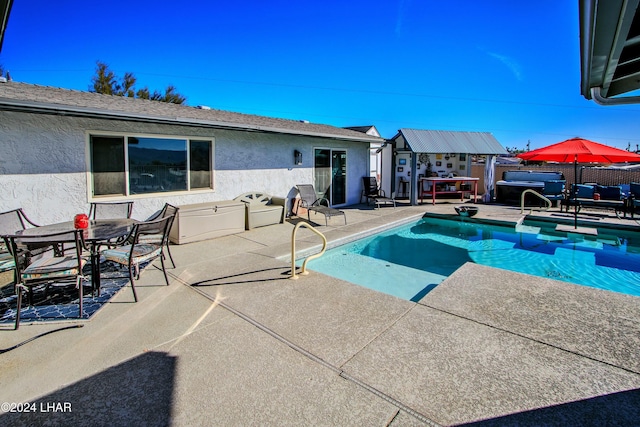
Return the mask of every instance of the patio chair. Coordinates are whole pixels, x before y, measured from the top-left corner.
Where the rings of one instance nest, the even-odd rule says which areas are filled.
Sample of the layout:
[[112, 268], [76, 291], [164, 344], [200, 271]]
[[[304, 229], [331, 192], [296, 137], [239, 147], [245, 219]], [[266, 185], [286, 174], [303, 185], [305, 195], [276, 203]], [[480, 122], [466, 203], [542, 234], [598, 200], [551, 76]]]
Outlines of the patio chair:
[[137, 303], [137, 296], [134, 283], [134, 270], [135, 272], [135, 279], [139, 279], [140, 273], [140, 265], [151, 261], [157, 258], [160, 258], [163, 273], [168, 287], [169, 282], [165, 267], [164, 256], [164, 247], [166, 247], [169, 234], [169, 228], [172, 223], [174, 215], [149, 221], [144, 221], [135, 223], [129, 235], [123, 238], [116, 247], [102, 251], [101, 253], [107, 261], [111, 261], [124, 266], [128, 267], [128, 277], [130, 281], [134, 299]]
[[[175, 206], [168, 203], [166, 203], [161, 210], [147, 219], [149, 221], [157, 219], [170, 217], [171, 219], [170, 224], [168, 225], [169, 233], [171, 229], [176, 216], [179, 210], [179, 208]], [[173, 268], [177, 267], [176, 266], [171, 254], [169, 240], [170, 239], [166, 239], [166, 249], [172, 264]], [[146, 239], [148, 237], [141, 236], [142, 239]]]
[[[27, 217], [22, 208], [20, 208], [0, 213], [0, 236], [6, 236], [16, 234], [18, 231], [33, 227], [37, 227], [40, 226], [34, 223]], [[8, 248], [3, 240], [0, 240], [0, 271], [6, 271], [14, 268], [14, 256], [9, 252]]]
[[[75, 286], [78, 291], [78, 318], [82, 318], [83, 304], [82, 268], [86, 262], [81, 255], [84, 243], [82, 239], [82, 230], [76, 229], [57, 233], [25, 235], [15, 234], [3, 237], [10, 252], [14, 257], [16, 277], [15, 288], [17, 297], [15, 329], [19, 328], [23, 292], [28, 292], [29, 304], [32, 305], [34, 288], [42, 285], [46, 291], [52, 286]], [[55, 249], [45, 255], [32, 253], [32, 248], [36, 248], [38, 252], [47, 245]]]
[[542, 193], [545, 197], [551, 201], [553, 207], [557, 206], [557, 202], [566, 199], [566, 181], [562, 180], [549, 180], [544, 182], [544, 187]]
[[[89, 219], [93, 220], [116, 219], [127, 219], [131, 218], [133, 206], [133, 201], [128, 202], [93, 202], [90, 204]], [[105, 242], [106, 246], [110, 248], [114, 247], [114, 240]]]
[[395, 209], [396, 205], [395, 198], [393, 193], [391, 198], [386, 197], [385, 191], [380, 189], [375, 177], [363, 177], [363, 190], [361, 194], [360, 202], [362, 203], [364, 198], [368, 204], [372, 199], [376, 208], [380, 208], [380, 204], [392, 204]]
[[634, 216], [636, 208], [640, 208], [640, 183], [635, 182], [631, 182], [630, 184], [628, 202], [632, 219]]
[[90, 205], [89, 217], [91, 220], [108, 219], [131, 218], [133, 206], [133, 200], [128, 202], [92, 202]]
[[[300, 196], [300, 207], [307, 209], [308, 219], [311, 223], [310, 216], [310, 212], [319, 213], [325, 215], [325, 225], [328, 225], [328, 217], [343, 215], [345, 226], [346, 224], [346, 216], [343, 211], [330, 207], [327, 199], [323, 197], [319, 199], [313, 185], [307, 184], [302, 185], [296, 185]], [[324, 202], [327, 205], [323, 205]]]

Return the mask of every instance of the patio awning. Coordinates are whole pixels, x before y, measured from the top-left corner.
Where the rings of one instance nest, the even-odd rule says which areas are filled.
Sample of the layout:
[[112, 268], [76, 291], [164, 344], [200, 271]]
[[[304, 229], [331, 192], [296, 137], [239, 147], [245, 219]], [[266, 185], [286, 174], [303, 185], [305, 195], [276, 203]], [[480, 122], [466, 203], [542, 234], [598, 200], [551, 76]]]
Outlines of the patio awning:
[[495, 138], [491, 133], [485, 132], [440, 131], [432, 130], [421, 130], [404, 128], [392, 139], [396, 139], [400, 136], [404, 138], [411, 151], [418, 153], [461, 153], [481, 155], [487, 155], [491, 154], [500, 155], [507, 155], [508, 153]]
[[580, 0], [581, 87], [581, 92], [584, 97], [603, 104], [612, 103], [640, 103], [640, 97], [610, 98], [640, 89], [640, 19], [637, 13], [640, 0]]

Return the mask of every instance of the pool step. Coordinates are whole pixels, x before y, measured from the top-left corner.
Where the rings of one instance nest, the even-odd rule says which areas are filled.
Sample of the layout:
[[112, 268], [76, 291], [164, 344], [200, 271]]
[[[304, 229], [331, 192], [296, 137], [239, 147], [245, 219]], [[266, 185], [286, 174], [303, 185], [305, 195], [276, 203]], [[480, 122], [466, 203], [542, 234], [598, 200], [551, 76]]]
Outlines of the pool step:
[[521, 224], [517, 224], [515, 228], [516, 232], [520, 232], [530, 234], [539, 234], [541, 230], [541, 227], [532, 226]]

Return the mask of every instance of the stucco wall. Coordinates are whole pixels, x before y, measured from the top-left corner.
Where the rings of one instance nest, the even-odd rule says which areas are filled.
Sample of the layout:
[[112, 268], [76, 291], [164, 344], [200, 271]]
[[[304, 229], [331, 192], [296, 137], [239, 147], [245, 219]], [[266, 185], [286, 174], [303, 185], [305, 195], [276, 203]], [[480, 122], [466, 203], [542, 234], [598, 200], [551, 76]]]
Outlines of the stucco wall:
[[[358, 142], [349, 142], [330, 139], [170, 125], [163, 125], [85, 118], [79, 118], [0, 111], [0, 211], [22, 207], [33, 221], [43, 224], [69, 220], [78, 212], [88, 212], [90, 200], [87, 175], [87, 131], [122, 132], [148, 135], [214, 138], [214, 190], [190, 193], [172, 193], [149, 196], [134, 195], [126, 199], [135, 201], [133, 214], [135, 218], [143, 219], [160, 209], [165, 202], [179, 205], [211, 201], [228, 200], [248, 191], [265, 191], [274, 195], [295, 197], [295, 184], [313, 183], [313, 151], [314, 147], [346, 149], [348, 166], [347, 187], [347, 204], [358, 204], [361, 190], [361, 177], [368, 175], [369, 144]], [[293, 165], [293, 150], [303, 152], [303, 165]]]

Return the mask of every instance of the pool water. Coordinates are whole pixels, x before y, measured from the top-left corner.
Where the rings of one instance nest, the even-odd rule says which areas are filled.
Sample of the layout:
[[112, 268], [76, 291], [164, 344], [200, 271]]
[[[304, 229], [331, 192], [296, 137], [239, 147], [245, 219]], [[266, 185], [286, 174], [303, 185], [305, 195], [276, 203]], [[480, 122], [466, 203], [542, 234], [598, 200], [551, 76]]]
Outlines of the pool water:
[[640, 296], [640, 234], [605, 231], [596, 236], [591, 236], [555, 231], [552, 224], [530, 223], [516, 227], [425, 218], [414, 223], [403, 226], [329, 250], [323, 256], [308, 263], [308, 268], [346, 281], [412, 301], [417, 301], [465, 263], [469, 262], [633, 295]]

